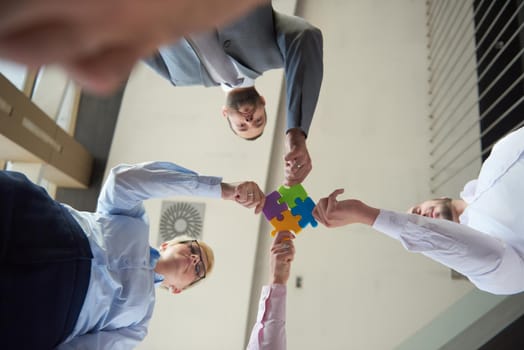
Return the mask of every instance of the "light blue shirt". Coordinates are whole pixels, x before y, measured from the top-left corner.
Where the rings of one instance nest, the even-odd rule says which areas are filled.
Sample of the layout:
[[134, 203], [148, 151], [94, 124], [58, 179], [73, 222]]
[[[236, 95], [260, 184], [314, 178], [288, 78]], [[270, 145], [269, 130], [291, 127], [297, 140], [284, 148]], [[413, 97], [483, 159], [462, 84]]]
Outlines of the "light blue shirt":
[[79, 317], [72, 333], [58, 349], [130, 349], [137, 345], [147, 334], [147, 326], [153, 312], [155, 297], [155, 283], [159, 283], [159, 275], [153, 271], [159, 256], [149, 247], [149, 225], [142, 201], [153, 198], [162, 198], [180, 195], [221, 198], [221, 177], [200, 176], [192, 171], [169, 162], [153, 162], [133, 165], [120, 165], [112, 169], [100, 193], [96, 213], [80, 212], [68, 207], [71, 214], [81, 226], [89, 240], [93, 256], [89, 287]]

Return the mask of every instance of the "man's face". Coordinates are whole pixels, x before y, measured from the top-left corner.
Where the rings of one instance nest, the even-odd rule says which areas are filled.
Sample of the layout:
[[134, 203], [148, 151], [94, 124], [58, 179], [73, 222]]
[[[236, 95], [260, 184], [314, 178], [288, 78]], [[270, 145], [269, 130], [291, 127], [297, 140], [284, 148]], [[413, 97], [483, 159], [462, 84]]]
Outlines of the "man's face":
[[434, 199], [423, 202], [409, 209], [408, 213], [419, 215], [432, 218], [446, 219], [447, 220], [458, 222], [458, 218], [456, 214], [452, 205], [452, 201], [448, 198], [440, 198], [438, 199]]
[[244, 89], [236, 89], [229, 92], [226, 103], [227, 104], [223, 109], [223, 116], [228, 119], [229, 124], [234, 133], [243, 138], [248, 139], [252, 139], [257, 137], [262, 134], [267, 121], [267, 117], [265, 109], [265, 99], [259, 95], [254, 88], [246, 88]]

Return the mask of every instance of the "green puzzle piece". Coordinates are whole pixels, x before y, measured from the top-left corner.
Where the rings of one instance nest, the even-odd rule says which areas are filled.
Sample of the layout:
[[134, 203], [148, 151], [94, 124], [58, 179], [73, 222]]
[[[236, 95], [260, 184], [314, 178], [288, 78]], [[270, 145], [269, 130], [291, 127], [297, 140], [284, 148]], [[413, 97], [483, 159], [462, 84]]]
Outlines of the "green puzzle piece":
[[286, 203], [290, 209], [296, 207], [295, 199], [300, 198], [303, 202], [309, 197], [307, 193], [301, 184], [297, 184], [291, 187], [283, 186], [279, 187], [278, 191], [281, 195], [281, 198], [278, 200], [279, 204]]

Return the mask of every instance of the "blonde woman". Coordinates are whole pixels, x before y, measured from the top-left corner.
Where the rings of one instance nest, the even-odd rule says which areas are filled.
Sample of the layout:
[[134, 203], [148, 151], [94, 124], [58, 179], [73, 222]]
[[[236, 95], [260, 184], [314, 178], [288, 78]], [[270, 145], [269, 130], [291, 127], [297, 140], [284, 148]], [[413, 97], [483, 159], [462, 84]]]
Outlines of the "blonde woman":
[[208, 276], [213, 267], [214, 258], [211, 248], [201, 241], [182, 239], [163, 243], [158, 251], [149, 246], [149, 226], [143, 203], [147, 199], [183, 195], [221, 198], [234, 201], [259, 213], [264, 203], [264, 194], [254, 181], [235, 184], [223, 183], [220, 177], [203, 176], [170, 162], [153, 162], [134, 165], [120, 165], [112, 170], [100, 193], [96, 212], [81, 212], [55, 201], [20, 173], [4, 171], [0, 172], [0, 246], [0, 337], [3, 349], [77, 349], [131, 349], [145, 337], [155, 302], [155, 285], [162, 285], [173, 293], [180, 293]]

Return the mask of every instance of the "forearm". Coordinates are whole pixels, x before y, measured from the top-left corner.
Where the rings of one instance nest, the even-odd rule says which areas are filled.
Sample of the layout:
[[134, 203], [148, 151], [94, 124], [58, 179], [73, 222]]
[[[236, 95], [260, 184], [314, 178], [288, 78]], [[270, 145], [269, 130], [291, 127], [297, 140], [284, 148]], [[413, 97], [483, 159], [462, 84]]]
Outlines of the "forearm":
[[298, 127], [307, 137], [318, 99], [323, 77], [323, 40], [321, 31], [301, 18], [275, 13], [275, 24], [277, 35], [277, 42], [284, 59], [285, 64], [287, 115], [287, 130]]
[[355, 215], [355, 223], [358, 223], [366, 225], [373, 226], [378, 216], [379, 216], [380, 210], [376, 208], [369, 206], [364, 203], [361, 203], [358, 210], [357, 210], [351, 215]]

